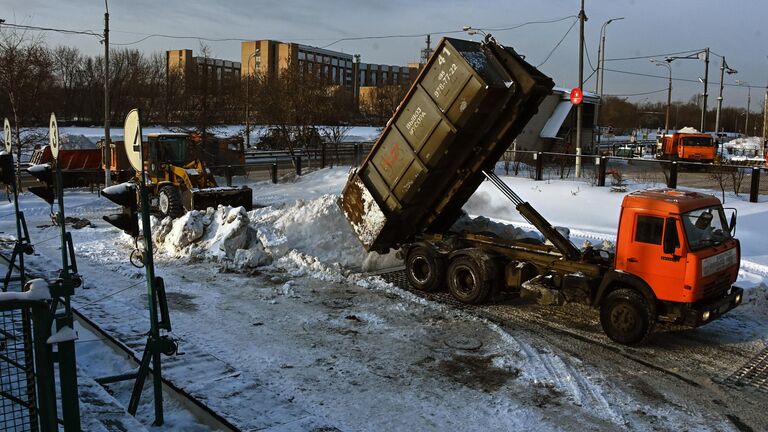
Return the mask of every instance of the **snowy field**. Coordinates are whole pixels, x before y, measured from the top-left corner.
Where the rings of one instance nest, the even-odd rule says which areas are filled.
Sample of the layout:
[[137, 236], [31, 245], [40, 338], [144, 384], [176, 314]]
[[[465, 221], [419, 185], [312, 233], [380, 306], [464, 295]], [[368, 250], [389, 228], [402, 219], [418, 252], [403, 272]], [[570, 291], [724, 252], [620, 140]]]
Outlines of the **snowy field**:
[[[578, 308], [516, 309], [514, 305], [494, 305], [485, 311], [511, 317], [506, 320], [422, 298], [363, 272], [401, 265], [393, 255], [366, 254], [336, 205], [349, 168], [324, 169], [282, 184], [253, 183], [255, 211], [228, 208], [190, 213], [177, 220], [153, 220], [157, 249], [156, 266], [168, 289], [173, 332], [186, 356], [173, 357], [169, 375], [242, 430], [306, 430], [329, 428], [344, 430], [660, 430], [738, 430], [743, 421], [758, 430], [768, 428], [765, 413], [753, 408], [767, 401], [759, 394], [735, 403], [746, 394], [717, 385], [768, 345], [768, 245], [762, 232], [768, 213], [765, 196], [758, 205], [730, 195], [727, 204], [738, 209], [737, 237], [742, 241], [742, 268], [738, 284], [748, 289], [744, 304], [718, 321], [698, 329], [658, 338], [647, 348], [616, 347], [595, 329], [595, 314]], [[90, 219], [94, 226], [71, 231], [85, 287], [72, 298], [77, 310], [130, 345], [148, 329], [143, 271], [128, 264], [133, 241], [101, 220], [102, 215], [118, 210], [109, 201], [84, 191], [68, 191], [65, 199], [67, 216]], [[555, 225], [570, 227], [574, 244], [612, 242], [623, 194], [577, 182], [536, 182], [521, 178], [502, 178]], [[29, 194], [23, 194], [22, 204], [37, 252], [31, 266], [52, 270], [58, 257], [57, 229], [50, 226], [49, 206]], [[526, 231], [531, 229], [492, 185], [486, 181], [468, 202], [464, 210]], [[108, 352], [79, 343], [79, 367], [94, 377], [123, 369]], [[163, 430], [206, 430], [182, 410], [174, 410]], [[11, 204], [0, 205], [0, 229], [6, 237], [15, 232]], [[201, 373], [194, 362], [213, 357], [225, 373]], [[141, 420], [148, 424], [150, 408], [143, 404]], [[535, 322], [556, 322], [550, 327], [536, 327]], [[115, 388], [117, 398], [126, 397], [125, 389]], [[584, 315], [583, 321], [571, 322], [571, 315]]]

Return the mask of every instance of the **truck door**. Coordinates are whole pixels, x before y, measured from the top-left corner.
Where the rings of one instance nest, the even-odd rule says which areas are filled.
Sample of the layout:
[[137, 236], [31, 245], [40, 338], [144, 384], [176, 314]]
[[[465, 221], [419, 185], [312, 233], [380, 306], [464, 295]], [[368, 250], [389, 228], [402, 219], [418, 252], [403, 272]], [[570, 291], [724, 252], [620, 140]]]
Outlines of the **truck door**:
[[[652, 289], [658, 299], [679, 301], [684, 279], [686, 262], [683, 256], [680, 240], [682, 236], [676, 218], [666, 218], [656, 215], [639, 213], [635, 215], [634, 227], [630, 244], [626, 251], [626, 267], [627, 271], [643, 279]], [[667, 243], [666, 249], [663, 243]]]

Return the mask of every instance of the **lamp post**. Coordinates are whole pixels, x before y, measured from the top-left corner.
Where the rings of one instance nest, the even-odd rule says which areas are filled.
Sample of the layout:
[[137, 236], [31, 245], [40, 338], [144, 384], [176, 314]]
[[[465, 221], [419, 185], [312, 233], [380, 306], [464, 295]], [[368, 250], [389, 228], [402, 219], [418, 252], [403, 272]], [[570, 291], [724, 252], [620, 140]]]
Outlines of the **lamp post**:
[[246, 65], [247, 70], [245, 88], [246, 86], [245, 117], [245, 124], [246, 144], [246, 148], [250, 148], [250, 97], [249, 84], [251, 77], [251, 72], [250, 65], [251, 59], [255, 58], [258, 55], [260, 55], [260, 49], [256, 49], [253, 53], [250, 54], [247, 60]]
[[702, 102], [702, 111], [700, 128], [701, 132], [704, 132], [706, 127], [706, 114], [707, 108], [708, 86], [709, 56], [710, 52], [709, 47], [698, 52], [685, 56], [678, 56], [666, 57], [665, 61], [669, 63], [678, 59], [685, 59], [704, 60], [705, 64], [705, 71], [704, 78], [699, 80], [703, 83], [704, 88]]
[[602, 103], [603, 91], [604, 66], [606, 29], [607, 25], [614, 21], [623, 20], [625, 17], [618, 17], [616, 18], [612, 18], [604, 22], [600, 31], [600, 42], [598, 48], [598, 52], [597, 67], [595, 85], [595, 93], [599, 93], [599, 97], [597, 109], [595, 115], [595, 122], [598, 126], [598, 146], [601, 141], [601, 130], [599, 124], [599, 120]]
[[748, 82], [746, 82], [742, 80], [735, 80], [735, 83], [740, 86], [746, 86], [748, 90], [748, 96], [746, 112], [745, 117], [746, 115], [745, 122], [745, 126], [744, 133], [745, 131], [745, 136], [748, 136], [748, 128], [749, 116], [751, 100], [751, 88]]
[[110, 69], [109, 60], [109, 22], [108, 1], [105, 0], [104, 29], [103, 37], [104, 41], [104, 130], [105, 134], [104, 145], [104, 153], [105, 187], [111, 186], [111, 148], [110, 125], [110, 107], [109, 84]]
[[[724, 79], [724, 75], [726, 72], [730, 75], [738, 72], [734, 69], [729, 67], [724, 56], [722, 58], [720, 70], [720, 81], [719, 94], [717, 100], [716, 120], [715, 131], [716, 141], [718, 145], [721, 144], [720, 136], [718, 135], [720, 131], [721, 117], [721, 111], [723, 99]], [[722, 154], [722, 148], [720, 145], [720, 151]]]
[[668, 84], [668, 92], [666, 112], [665, 119], [665, 128], [664, 135], [668, 135], [670, 112], [671, 103], [672, 81], [672, 71], [671, 66], [669, 61], [661, 61], [653, 59], [650, 59], [650, 61], [658, 66], [665, 66], [668, 70], [669, 75]]

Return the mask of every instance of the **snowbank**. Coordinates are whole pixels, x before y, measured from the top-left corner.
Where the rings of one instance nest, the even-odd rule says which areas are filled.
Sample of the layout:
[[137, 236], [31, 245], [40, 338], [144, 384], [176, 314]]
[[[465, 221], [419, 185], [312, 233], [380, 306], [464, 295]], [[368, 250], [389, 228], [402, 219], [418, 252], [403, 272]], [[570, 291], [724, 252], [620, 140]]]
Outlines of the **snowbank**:
[[683, 128], [678, 130], [678, 133], [701, 133], [696, 128], [692, 127], [683, 127]]
[[314, 200], [299, 200], [283, 208], [267, 207], [247, 212], [241, 207], [236, 208], [220, 206], [215, 210], [210, 208], [206, 211], [192, 211], [175, 220], [168, 218], [153, 221], [153, 238], [159, 250], [173, 257], [184, 257], [192, 259], [207, 259], [224, 263], [235, 269], [253, 268], [271, 264], [286, 256], [290, 258], [282, 264], [301, 261], [306, 268], [330, 266], [336, 270], [372, 270], [394, 265], [398, 263], [393, 253], [383, 256], [365, 251], [347, 222], [336, 203], [338, 195], [323, 195]]
[[762, 144], [762, 138], [758, 137], [748, 137], [744, 138], [738, 138], [723, 144], [724, 151], [723, 154], [724, 158], [732, 160], [742, 160], [753, 159], [760, 160], [760, 151]]

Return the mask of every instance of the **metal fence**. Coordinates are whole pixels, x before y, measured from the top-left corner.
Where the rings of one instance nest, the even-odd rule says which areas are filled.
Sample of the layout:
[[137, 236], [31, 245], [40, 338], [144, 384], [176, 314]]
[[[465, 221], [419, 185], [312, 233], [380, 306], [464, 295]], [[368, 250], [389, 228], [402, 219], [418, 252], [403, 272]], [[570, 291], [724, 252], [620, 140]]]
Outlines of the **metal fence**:
[[648, 187], [684, 187], [708, 190], [715, 194], [734, 193], [738, 196], [748, 196], [751, 202], [758, 202], [758, 196], [768, 194], [768, 180], [760, 181], [766, 170], [765, 166], [750, 166], [726, 163], [714, 164], [661, 160], [650, 157], [629, 157], [586, 155], [581, 157], [582, 172], [581, 177], [576, 178], [575, 168], [576, 158], [575, 154], [523, 151], [507, 151], [501, 161], [503, 169], [507, 175], [527, 177], [536, 180], [545, 180], [560, 179], [586, 182], [599, 186], [609, 186], [618, 189], [625, 189], [628, 183], [644, 184]]
[[0, 311], [0, 430], [9, 432], [38, 431], [38, 414], [36, 402], [35, 382], [31, 325], [31, 316], [29, 308]]

